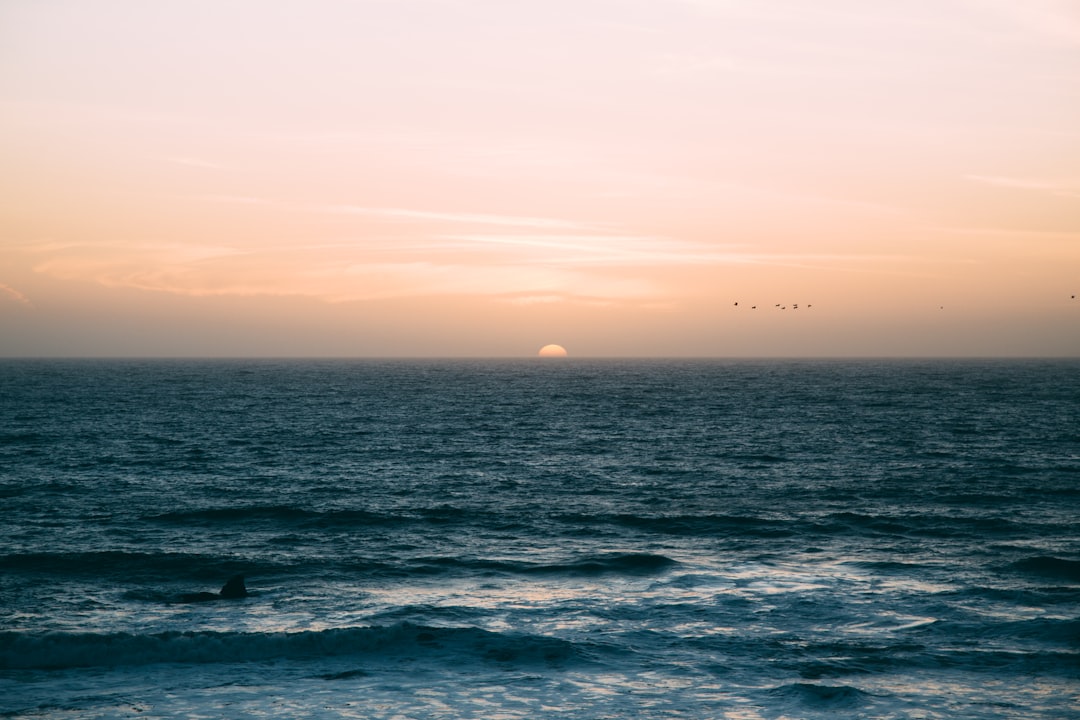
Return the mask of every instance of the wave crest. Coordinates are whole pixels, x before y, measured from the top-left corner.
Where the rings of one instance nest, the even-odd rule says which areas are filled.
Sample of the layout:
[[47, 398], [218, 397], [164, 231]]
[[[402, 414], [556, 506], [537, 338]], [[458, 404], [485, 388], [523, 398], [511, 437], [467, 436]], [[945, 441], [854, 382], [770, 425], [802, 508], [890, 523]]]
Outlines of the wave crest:
[[478, 559], [463, 559], [448, 557], [432, 558], [423, 565], [413, 568], [413, 572], [419, 574], [432, 574], [451, 569], [520, 575], [595, 575], [614, 574], [641, 575], [659, 573], [679, 563], [665, 556], [645, 553], [614, 553], [584, 557], [580, 559], [561, 563], [538, 564], [534, 563]]
[[834, 710], [857, 707], [863, 704], [871, 695], [854, 687], [843, 685], [834, 686], [811, 683], [794, 683], [774, 689], [773, 694], [790, 701], [813, 708]]
[[1013, 562], [1010, 567], [1015, 570], [1026, 574], [1074, 582], [1080, 582], [1080, 561], [1048, 556], [1036, 556]]
[[171, 663], [186, 664], [207, 664], [264, 661], [274, 659], [316, 659], [335, 656], [370, 655], [376, 656], [409, 655], [452, 655], [456, 662], [469, 659], [520, 664], [559, 664], [584, 656], [581, 648], [567, 641], [542, 636], [491, 632], [476, 628], [425, 627], [406, 622], [389, 626], [356, 627], [315, 631], [258, 633], [226, 632], [167, 632], [143, 635], [126, 633], [94, 634], [57, 633], [33, 634], [10, 632], [0, 633], [0, 669], [62, 669], [80, 667], [136, 666]]

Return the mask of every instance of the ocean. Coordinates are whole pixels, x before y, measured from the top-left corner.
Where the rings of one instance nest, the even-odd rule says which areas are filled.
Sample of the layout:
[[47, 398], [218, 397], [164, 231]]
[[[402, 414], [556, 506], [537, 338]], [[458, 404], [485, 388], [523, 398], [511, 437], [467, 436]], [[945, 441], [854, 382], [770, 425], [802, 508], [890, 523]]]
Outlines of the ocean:
[[[1026, 718], [1080, 718], [1080, 360], [987, 360], [568, 360], [4, 360], [0, 369], [0, 715], [11, 718]], [[246, 577], [247, 598], [180, 603], [184, 593], [215, 592], [236, 573]]]

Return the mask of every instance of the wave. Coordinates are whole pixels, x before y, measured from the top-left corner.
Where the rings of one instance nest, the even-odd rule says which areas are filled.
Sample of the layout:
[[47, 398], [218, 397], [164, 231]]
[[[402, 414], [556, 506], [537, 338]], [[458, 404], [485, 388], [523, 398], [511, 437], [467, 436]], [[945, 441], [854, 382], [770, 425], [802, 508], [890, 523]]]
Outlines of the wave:
[[775, 689], [770, 693], [779, 698], [819, 710], [834, 710], [854, 708], [863, 704], [873, 695], [850, 686], [842, 685], [835, 686], [801, 682], [782, 686]]
[[1034, 556], [1017, 561], [1008, 566], [1014, 570], [1026, 574], [1040, 577], [1073, 582], [1080, 582], [1080, 561], [1060, 558], [1052, 556]]
[[571, 562], [547, 564], [447, 557], [431, 558], [421, 565], [413, 567], [411, 571], [423, 574], [432, 574], [452, 569], [511, 574], [538, 575], [582, 575], [627, 574], [634, 575], [659, 573], [678, 564], [678, 562], [665, 556], [645, 553], [616, 553], [585, 557]]
[[598, 556], [587, 558], [570, 563], [532, 566], [526, 569], [530, 573], [544, 573], [586, 575], [595, 575], [611, 573], [632, 574], [650, 574], [660, 572], [678, 564], [676, 560], [660, 555], [637, 553]]
[[26, 490], [23, 486], [12, 483], [6, 483], [1, 485], [0, 486], [0, 497], [5, 499], [16, 498], [24, 494]]
[[240, 505], [181, 510], [146, 516], [145, 521], [162, 524], [175, 525], [212, 526], [274, 523], [281, 526], [324, 529], [355, 529], [359, 527], [387, 527], [417, 525], [489, 524], [514, 525], [514, 521], [485, 510], [445, 505], [425, 508], [419, 507], [396, 514], [389, 514], [360, 509], [311, 509], [285, 505]]
[[401, 578], [450, 574], [562, 575], [583, 576], [612, 574], [643, 575], [660, 573], [677, 565], [677, 561], [666, 556], [644, 553], [620, 553], [589, 555], [563, 562], [549, 563], [444, 556], [421, 558], [382, 560], [357, 556], [327, 560], [308, 559], [299, 565], [238, 556], [174, 552], [132, 552], [115, 550], [105, 551], [43, 553], [14, 553], [0, 556], [0, 570], [31, 576], [50, 575], [64, 577], [92, 578], [109, 582], [167, 584], [168, 588], [134, 590], [128, 594], [131, 599], [160, 599], [178, 581], [217, 582], [239, 572], [249, 577], [320, 573], [341, 577], [375, 576], [385, 578]]
[[[665, 535], [696, 537], [728, 537], [774, 539], [801, 536], [833, 537], [851, 535], [863, 536], [1000, 539], [1032, 533], [1032, 527], [998, 515], [961, 515], [945, 513], [876, 514], [846, 511], [814, 516], [769, 513], [735, 514], [569, 513], [554, 513], [544, 518], [525, 518], [513, 513], [500, 513], [480, 508], [449, 505], [403, 508], [396, 511], [382, 512], [358, 508], [308, 507], [268, 504], [183, 509], [143, 516], [144, 521], [160, 525], [208, 528], [256, 527], [286, 532], [293, 530], [355, 530], [359, 528], [387, 528], [475, 526], [528, 529], [537, 521], [552, 521], [578, 527], [613, 528]], [[1054, 532], [1061, 524], [1050, 517], [1038, 525], [1039, 533]]]
[[[859, 536], [873, 535], [897, 537], [964, 538], [989, 539], [1029, 533], [1031, 528], [1006, 518], [991, 516], [956, 516], [944, 514], [867, 514], [845, 511], [818, 516], [754, 514], [742, 515], [729, 514], [671, 515], [629, 514], [567, 514], [556, 516], [558, 520], [570, 524], [589, 526], [612, 526], [652, 533], [683, 536], [756, 538], [769, 539], [809, 536], [833, 537], [850, 535]], [[1057, 528], [1053, 523], [1042, 523], [1039, 527], [1040, 532]]]
[[[1027, 640], [1034, 640], [1043, 645], [1048, 644], [1059, 644], [1067, 647], [1080, 648], [1080, 619], [1037, 618], [1039, 619], [1022, 620], [1002, 623], [983, 630], [983, 636], [999, 636]], [[1074, 664], [1080, 663], [1080, 657], [1074, 657]]]
[[13, 430], [9, 431], [0, 431], [0, 446], [11, 445], [28, 445], [32, 446], [46, 443], [54, 438], [44, 433], [28, 430]]
[[898, 561], [880, 561], [857, 560], [853, 561], [848, 561], [844, 564], [854, 567], [879, 573], [890, 574], [919, 574], [924, 573], [928, 570], [926, 569], [936, 567], [925, 563], [918, 563]]
[[[1015, 674], [1074, 677], [1080, 665], [1080, 657], [1075, 648], [1080, 647], [1075, 627], [1071, 628], [1066, 624], [1057, 628], [1028, 626], [1016, 626], [988, 632], [972, 627], [970, 637], [964, 632], [939, 639], [956, 647], [947, 647], [907, 643], [877, 647], [860, 647], [843, 643], [825, 643], [808, 645], [795, 655], [778, 661], [779, 666], [788, 668], [804, 679], [837, 679], [885, 673], [904, 673], [913, 671], [936, 672], [943, 669], [1008, 671]], [[1006, 643], [1014, 647], [987, 647], [987, 638]], [[1054, 649], [1036, 649], [1036, 643], [1059, 645]], [[1073, 634], [1073, 639], [1052, 634], [1054, 630]]]
[[216, 507], [177, 511], [148, 516], [147, 521], [178, 525], [209, 525], [272, 521], [315, 525], [338, 524], [353, 526], [360, 524], [388, 524], [401, 519], [362, 510], [340, 510], [323, 512], [282, 505], [257, 505], [251, 506]]
[[564, 523], [584, 525], [611, 525], [662, 534], [689, 536], [725, 536], [732, 535], [768, 538], [789, 537], [797, 533], [797, 529], [792, 521], [754, 516], [722, 515], [709, 514], [699, 515], [671, 515], [649, 516], [629, 514], [599, 515], [567, 514], [559, 517]]
[[866, 531], [887, 536], [907, 536], [941, 538], [987, 538], [1017, 534], [1024, 526], [1006, 518], [990, 516], [958, 516], [936, 513], [892, 515], [865, 514], [847, 511], [825, 516], [829, 524], [820, 529], [840, 535], [850, 531], [860, 535]]
[[115, 550], [101, 551], [44, 553], [14, 553], [0, 556], [0, 569], [33, 574], [43, 574], [138, 579], [150, 577], [158, 579], [198, 578], [226, 576], [239, 572], [254, 573], [268, 573], [281, 567], [265, 561], [254, 562], [232, 556], [174, 552], [132, 552]]
[[1026, 587], [989, 587], [981, 585], [973, 585], [961, 588], [943, 590], [935, 594], [950, 602], [955, 598], [964, 603], [974, 602], [978, 603], [995, 602], [1017, 607], [1037, 607], [1047, 611], [1058, 612], [1060, 606], [1066, 606], [1059, 611], [1067, 612], [1080, 601], [1080, 590], [1074, 586], [1054, 584], [1048, 585], [1039, 584]]
[[425, 655], [453, 662], [472, 661], [507, 663], [522, 665], [539, 664], [556, 665], [588, 659], [586, 648], [564, 640], [542, 636], [492, 632], [470, 627], [428, 627], [404, 622], [389, 626], [358, 627], [315, 631], [259, 633], [229, 632], [166, 632], [146, 635], [123, 633], [93, 634], [59, 633], [33, 634], [0, 632], [0, 669], [25, 669], [52, 670], [83, 667], [139, 666], [170, 663], [200, 665], [278, 660], [311, 660], [329, 657], [366, 655], [382, 658], [404, 655], [414, 657]]

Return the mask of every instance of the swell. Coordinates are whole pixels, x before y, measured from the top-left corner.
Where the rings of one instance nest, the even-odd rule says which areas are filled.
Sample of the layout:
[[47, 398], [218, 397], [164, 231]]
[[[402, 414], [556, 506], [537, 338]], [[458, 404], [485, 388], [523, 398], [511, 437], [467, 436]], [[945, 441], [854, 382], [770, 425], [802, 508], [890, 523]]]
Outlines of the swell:
[[655, 514], [648, 512], [563, 512], [523, 514], [511, 511], [499, 512], [482, 508], [447, 505], [405, 508], [383, 511], [360, 508], [317, 508], [270, 504], [196, 508], [144, 515], [140, 521], [170, 528], [203, 528], [215, 530], [330, 531], [355, 531], [359, 529], [420, 529], [432, 527], [474, 527], [543, 532], [563, 532], [566, 526], [610, 529], [671, 536], [755, 539], [873, 537], [897, 537], [917, 539], [974, 539], [995, 541], [1071, 532], [1071, 520], [1061, 515], [1046, 516], [1038, 523], [1021, 523], [999, 514], [1002, 508], [986, 508], [983, 513], [889, 512], [846, 511], [827, 513], [802, 513], [798, 511], [745, 513]]
[[152, 523], [179, 526], [214, 527], [230, 527], [254, 525], [273, 525], [283, 529], [288, 527], [327, 530], [339, 529], [353, 530], [359, 527], [388, 527], [418, 525], [505, 525], [517, 523], [485, 510], [450, 506], [420, 507], [395, 513], [385, 513], [355, 508], [318, 510], [284, 505], [242, 505], [182, 510], [144, 516], [144, 520]]
[[282, 505], [269, 505], [265, 506], [245, 506], [210, 508], [169, 512], [145, 517], [147, 521], [165, 524], [186, 526], [195, 525], [209, 526], [216, 525], [231, 525], [262, 522], [291, 523], [310, 525], [325, 525], [338, 524], [352, 526], [359, 524], [388, 524], [393, 522], [396, 518], [362, 510], [345, 510], [322, 512]]
[[111, 551], [99, 551], [44, 553], [13, 553], [0, 556], [0, 570], [32, 575], [52, 575], [82, 577], [102, 577], [132, 579], [155, 578], [193, 578], [227, 576], [241, 571], [251, 573], [266, 573], [276, 570], [281, 566], [263, 561], [254, 562], [233, 557], [191, 553]]
[[309, 660], [329, 657], [363, 655], [378, 659], [403, 655], [431, 657], [448, 662], [477, 661], [523, 664], [559, 664], [587, 658], [588, 648], [567, 641], [543, 636], [492, 632], [470, 627], [426, 627], [404, 622], [389, 626], [358, 627], [300, 632], [167, 632], [151, 634], [110, 633], [106, 634], [49, 633], [45, 634], [0, 633], [0, 669], [29, 669], [52, 670], [82, 667], [138, 666], [171, 663], [195, 665], [266, 661], [278, 659]]
[[1050, 556], [1035, 556], [1022, 559], [1010, 564], [1009, 568], [1017, 572], [1031, 576], [1042, 578], [1066, 581], [1070, 583], [1080, 583], [1080, 561]]
[[95, 578], [126, 582], [173, 582], [179, 580], [216, 581], [240, 572], [251, 577], [293, 575], [297, 573], [308, 576], [333, 574], [357, 579], [367, 576], [383, 578], [404, 578], [415, 576], [478, 574], [595, 576], [608, 574], [639, 575], [661, 573], [677, 565], [677, 561], [665, 556], [646, 553], [615, 553], [579, 556], [563, 562], [548, 563], [445, 556], [393, 559], [376, 559], [360, 556], [328, 558], [305, 558], [290, 564], [224, 555], [160, 552], [90, 551], [63, 553], [14, 553], [0, 556], [0, 570], [31, 577], [49, 575], [61, 578]]
[[776, 688], [769, 693], [781, 701], [822, 711], [845, 710], [856, 708], [864, 704], [873, 696], [854, 687], [843, 685], [830, 685], [802, 682], [798, 682]]
[[863, 643], [836, 641], [797, 643], [774, 641], [765, 644], [768, 661], [797, 673], [801, 678], [813, 680], [925, 670], [957, 669], [970, 671], [1007, 669], [1012, 673], [1053, 676], [1073, 676], [1080, 668], [1080, 655], [1077, 651], [1075, 622], [1048, 623], [1021, 622], [1007, 623], [991, 631], [978, 627], [952, 628], [953, 632], [928, 630], [913, 637], [923, 642], [879, 643]]
[[561, 515], [559, 519], [568, 524], [585, 525], [607, 525], [660, 534], [703, 537], [737, 535], [770, 538], [791, 536], [799, 531], [795, 523], [788, 520], [748, 516], [703, 514], [699, 515], [661, 515], [655, 516], [631, 514], [590, 515], [578, 513]]
[[649, 533], [684, 536], [757, 538], [772, 539], [799, 536], [805, 537], [884, 536], [921, 538], [1000, 539], [1052, 531], [1056, 529], [1067, 530], [1065, 526], [1048, 521], [1037, 525], [1022, 525], [1006, 518], [994, 516], [956, 516], [934, 513], [876, 514], [845, 511], [820, 515], [803, 515], [796, 512], [782, 516], [757, 514], [698, 514], [656, 515], [627, 513], [611, 514], [564, 514], [557, 517], [564, 523], [588, 526], [613, 526]]
[[660, 573], [678, 564], [675, 560], [661, 555], [642, 553], [614, 553], [584, 557], [564, 563], [533, 563], [445, 557], [433, 558], [413, 568], [414, 572], [429, 574], [461, 569], [471, 571], [529, 575], [577, 575], [582, 576], [613, 574], [634, 575]]

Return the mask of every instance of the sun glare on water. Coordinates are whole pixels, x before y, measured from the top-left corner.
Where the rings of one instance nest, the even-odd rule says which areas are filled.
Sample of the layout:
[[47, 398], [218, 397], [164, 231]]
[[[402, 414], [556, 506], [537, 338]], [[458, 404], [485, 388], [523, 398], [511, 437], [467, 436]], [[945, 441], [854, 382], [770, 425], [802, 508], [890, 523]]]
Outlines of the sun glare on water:
[[567, 352], [565, 348], [556, 344], [549, 344], [541, 348], [538, 353], [538, 357], [567, 357]]

